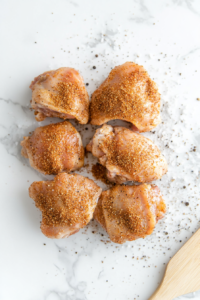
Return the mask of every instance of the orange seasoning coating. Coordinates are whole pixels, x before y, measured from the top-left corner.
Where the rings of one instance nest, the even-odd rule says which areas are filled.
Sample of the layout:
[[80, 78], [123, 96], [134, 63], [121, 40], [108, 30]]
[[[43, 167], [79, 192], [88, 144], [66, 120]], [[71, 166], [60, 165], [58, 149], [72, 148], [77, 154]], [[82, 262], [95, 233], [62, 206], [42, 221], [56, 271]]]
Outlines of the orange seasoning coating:
[[94, 93], [93, 92], [90, 108], [91, 120], [91, 124], [100, 125], [114, 119], [121, 119], [130, 122], [136, 126], [140, 132], [145, 131], [149, 131], [160, 123], [160, 95], [157, 87], [154, 81], [152, 81], [144, 68], [132, 62], [128, 62], [120, 66], [115, 67], [110, 73], [108, 77]]
[[143, 179], [141, 179], [141, 171], [142, 173], [142, 177], [148, 178], [149, 177], [153, 177], [155, 172], [156, 166], [155, 162], [160, 158], [160, 152], [158, 148], [152, 143], [148, 143], [148, 139], [136, 133], [132, 133], [132, 137], [125, 140], [124, 137], [128, 133], [130, 132], [129, 129], [123, 128], [119, 132], [117, 127], [113, 130], [117, 133], [117, 138], [105, 140], [101, 147], [107, 149], [107, 165], [115, 165], [119, 167], [123, 171], [130, 174], [134, 179], [134, 181], [143, 182]]
[[[83, 226], [87, 224], [87, 213], [89, 208], [90, 200], [90, 193], [86, 186], [84, 186], [84, 181], [82, 187], [80, 184], [80, 190], [74, 190], [70, 188], [73, 183], [73, 177], [71, 177], [71, 181], [66, 181], [65, 177], [63, 178], [58, 174], [54, 181], [50, 181], [45, 184], [45, 190], [43, 191], [44, 182], [35, 182], [33, 186], [36, 189], [41, 189], [41, 192], [36, 195], [35, 201], [36, 207], [40, 208], [43, 214], [43, 220], [44, 224], [53, 226], [58, 225], [62, 225], [66, 224], [72, 226], [80, 222]], [[76, 200], [81, 199], [81, 202]], [[59, 185], [57, 183], [59, 179]]]
[[43, 233], [48, 236], [57, 238], [67, 236], [73, 234], [86, 225], [90, 220], [92, 218], [93, 212], [96, 206], [98, 198], [101, 192], [101, 188], [96, 185], [92, 180], [76, 174], [72, 174], [60, 173], [55, 177], [53, 181], [43, 181], [35, 182], [29, 187], [29, 196], [34, 199], [36, 207], [40, 209], [42, 213], [42, 223], [41, 228]]
[[45, 72], [34, 79], [30, 86], [32, 90], [32, 99], [31, 104], [32, 108], [36, 111], [36, 120], [39, 121], [43, 120], [47, 117], [58, 117], [64, 119], [71, 119], [75, 118], [82, 124], [87, 124], [89, 117], [89, 97], [85, 86], [82, 78], [78, 71], [72, 68], [61, 68], [51, 71]]
[[166, 211], [166, 206], [158, 187], [153, 185], [143, 184], [138, 186], [122, 186], [118, 185], [102, 193], [97, 206], [95, 210], [94, 217], [108, 233], [112, 241], [121, 244], [127, 241], [131, 241], [139, 238], [143, 238], [147, 235], [150, 235], [159, 219], [163, 218], [164, 214]]
[[31, 137], [25, 137], [21, 143], [22, 147], [22, 155], [29, 158], [31, 166], [41, 172], [45, 174], [57, 174], [62, 171], [66, 171], [68, 172], [79, 168], [83, 166], [84, 160], [84, 149], [82, 145], [81, 137], [74, 127], [69, 123], [69, 122], [65, 121], [61, 123], [52, 124], [45, 126], [37, 128], [34, 132]]
[[[67, 115], [68, 114], [72, 113], [72, 116], [76, 111], [76, 114], [81, 114], [81, 115], [83, 119], [88, 118], [88, 103], [85, 98], [85, 87], [80, 87], [79, 83], [75, 82], [60, 82], [54, 87], [54, 91], [55, 92], [51, 93], [51, 99], [55, 107], [59, 107], [59, 109], [63, 112], [67, 111]], [[74, 99], [78, 99], [77, 98], [81, 100], [79, 101], [83, 104], [81, 108], [81, 112], [79, 107], [76, 108], [73, 104]]]
[[149, 182], [161, 178], [167, 171], [167, 162], [156, 145], [149, 139], [124, 127], [113, 127], [106, 124], [97, 130], [92, 140], [87, 146], [87, 150], [92, 152], [94, 156], [98, 157], [100, 163], [107, 168], [107, 177], [111, 182], [121, 183], [126, 181]]
[[107, 179], [106, 172], [106, 168], [100, 164], [98, 163], [96, 163], [96, 164], [92, 166], [92, 174], [95, 178], [95, 179], [99, 180], [108, 185], [112, 185], [114, 183], [112, 183]]

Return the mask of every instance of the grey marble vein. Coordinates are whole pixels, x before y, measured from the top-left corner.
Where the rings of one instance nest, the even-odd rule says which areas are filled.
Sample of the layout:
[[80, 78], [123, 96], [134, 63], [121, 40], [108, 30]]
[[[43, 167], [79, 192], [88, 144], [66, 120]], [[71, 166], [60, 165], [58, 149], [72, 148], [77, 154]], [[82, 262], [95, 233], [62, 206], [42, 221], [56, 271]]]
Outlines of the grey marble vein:
[[78, 7], [79, 6], [77, 2], [71, 1], [69, 1], [69, 3], [76, 7]]
[[115, 45], [116, 47], [115, 37], [118, 33], [118, 31], [116, 30], [112, 30], [107, 28], [107, 29], [95, 35], [97, 36], [93, 38], [92, 41], [87, 42], [86, 45], [92, 48], [94, 48], [98, 46], [100, 44], [108, 45], [110, 48], [114, 49]]
[[182, 56], [180, 57], [183, 58], [184, 58], [197, 52], [200, 50], [200, 47], [197, 47], [193, 49], [188, 52]]
[[11, 104], [15, 106], [19, 106], [24, 112], [28, 112], [30, 109], [30, 103], [26, 105], [21, 104], [10, 99], [7, 99], [0, 97], [0, 101], [4, 102], [8, 104]]
[[145, 0], [138, 0], [133, 2], [137, 3], [139, 8], [140, 14], [130, 18], [131, 21], [134, 21], [138, 23], [147, 23], [149, 24], [154, 18], [150, 11], [147, 7], [145, 3]]
[[195, 3], [195, 1], [193, 0], [172, 0], [172, 2], [180, 6], [183, 5], [184, 5], [192, 12], [198, 15], [199, 15], [199, 12], [194, 8], [193, 3]]
[[[87, 300], [87, 298], [85, 294], [85, 290], [87, 286], [86, 282], [80, 281], [82, 282], [77, 282], [76, 277], [75, 270], [76, 266], [79, 262], [79, 260], [82, 256], [86, 254], [86, 251], [84, 250], [77, 254], [76, 258], [70, 258], [70, 255], [67, 250], [63, 247], [55, 243], [55, 247], [56, 246], [60, 253], [60, 259], [62, 263], [63, 267], [64, 265], [66, 269], [66, 274], [65, 276], [68, 288], [65, 294], [66, 296], [67, 297], [63, 299], [76, 300]], [[57, 266], [55, 267], [61, 271], [59, 267]]]

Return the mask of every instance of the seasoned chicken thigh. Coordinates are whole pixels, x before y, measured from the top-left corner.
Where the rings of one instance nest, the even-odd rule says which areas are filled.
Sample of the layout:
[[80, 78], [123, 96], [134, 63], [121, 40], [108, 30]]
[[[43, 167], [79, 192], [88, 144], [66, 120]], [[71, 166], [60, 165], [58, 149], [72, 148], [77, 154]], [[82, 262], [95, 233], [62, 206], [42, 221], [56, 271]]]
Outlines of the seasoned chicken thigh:
[[167, 164], [165, 159], [160, 152], [156, 145], [154, 145], [152, 141], [147, 138], [124, 127], [113, 127], [109, 125], [104, 125], [97, 130], [93, 138], [87, 146], [86, 149], [99, 159], [99, 163], [107, 168], [107, 178], [111, 181], [117, 183], [122, 183], [127, 181], [148, 182], [161, 178], [167, 171]]
[[127, 62], [122, 65], [115, 67], [110, 73], [108, 77], [93, 94], [92, 97], [90, 106], [91, 124], [97, 125], [101, 125], [111, 120], [118, 119], [130, 122], [134, 125], [132, 130], [143, 132], [152, 130], [155, 127], [161, 122], [160, 115], [160, 96], [155, 82], [151, 80], [148, 74], [143, 67], [131, 62]]
[[89, 97], [84, 84], [83, 79], [79, 73], [79, 72], [72, 68], [62, 68], [55, 70], [46, 72], [40, 75], [34, 79], [30, 86], [32, 90], [32, 98], [31, 105], [35, 112], [37, 121], [41, 121], [48, 117], [58, 117], [64, 119], [77, 119], [80, 124], [87, 124], [89, 116]]
[[77, 131], [69, 122], [65, 121], [63, 122], [49, 125], [37, 128], [34, 132], [30, 137], [24, 137], [24, 139], [21, 143], [22, 148], [21, 155], [29, 159], [31, 166], [40, 172], [44, 174], [57, 174], [63, 171], [67, 172], [78, 169], [82, 167], [84, 163], [84, 150], [80, 134]]
[[159, 219], [163, 218], [166, 211], [166, 206], [158, 187], [154, 185], [143, 184], [138, 186], [122, 186], [118, 185], [106, 191], [102, 192], [94, 213], [94, 219], [96, 219], [107, 232], [111, 240], [116, 243], [122, 244], [127, 241], [132, 241], [139, 238], [143, 238], [152, 233], [155, 226]]
[[51, 181], [40, 181], [32, 183], [29, 189], [29, 196], [35, 201], [35, 205], [41, 210], [42, 214], [41, 230], [43, 234], [50, 238], [55, 238], [57, 239], [67, 237], [77, 232], [86, 225], [91, 219], [99, 197], [102, 191], [100, 187], [95, 184], [92, 180], [76, 174], [71, 175], [64, 173], [60, 173]]

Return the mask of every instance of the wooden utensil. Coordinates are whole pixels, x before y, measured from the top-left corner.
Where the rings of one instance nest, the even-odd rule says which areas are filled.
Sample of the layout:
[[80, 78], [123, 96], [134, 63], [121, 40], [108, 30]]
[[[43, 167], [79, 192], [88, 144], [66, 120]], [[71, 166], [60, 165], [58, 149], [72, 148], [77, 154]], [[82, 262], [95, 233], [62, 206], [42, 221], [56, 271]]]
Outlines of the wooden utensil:
[[148, 300], [171, 300], [179, 296], [189, 293], [194, 292], [200, 289], [200, 228], [185, 244], [174, 256], [170, 261], [167, 266], [164, 277], [160, 285], [153, 295]]

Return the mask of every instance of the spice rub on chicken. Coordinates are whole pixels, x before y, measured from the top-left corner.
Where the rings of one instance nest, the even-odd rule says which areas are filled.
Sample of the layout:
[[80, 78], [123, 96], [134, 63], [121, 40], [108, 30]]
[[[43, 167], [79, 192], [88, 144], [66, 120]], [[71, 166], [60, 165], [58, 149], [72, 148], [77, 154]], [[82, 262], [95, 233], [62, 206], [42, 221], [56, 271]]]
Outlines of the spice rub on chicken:
[[128, 181], [135, 181], [143, 183], [159, 179], [167, 172], [167, 162], [155, 144], [149, 139], [124, 127], [113, 127], [109, 125], [103, 125], [101, 128], [97, 129], [93, 138], [87, 146], [86, 149], [99, 159], [99, 163], [107, 168], [107, 178], [111, 181], [117, 183], [122, 183]]
[[166, 211], [166, 206], [158, 187], [154, 185], [143, 184], [136, 186], [123, 186], [118, 185], [106, 191], [103, 191], [101, 195], [94, 213], [94, 217], [107, 232], [111, 240], [116, 243], [122, 244], [128, 241], [132, 241], [150, 235], [153, 231], [155, 226], [159, 219], [163, 218]]
[[75, 174], [60, 173], [51, 181], [40, 181], [32, 183], [29, 189], [29, 195], [35, 202], [36, 207], [40, 209], [42, 213], [41, 232], [49, 238], [55, 238], [57, 239], [67, 237], [78, 232], [82, 228], [87, 225], [93, 216], [93, 213], [102, 190], [91, 180], [85, 177]]
[[63, 68], [65, 67], [55, 70], [46, 72], [40, 75], [34, 79], [30, 86], [32, 92], [32, 96], [31, 105], [35, 112], [37, 121], [43, 121], [47, 117], [56, 117], [64, 119], [77, 119], [80, 124], [87, 124], [89, 117], [89, 97], [84, 84], [83, 79], [79, 72], [72, 68]]
[[58, 123], [36, 128], [32, 135], [29, 137], [24, 137], [24, 139], [21, 143], [22, 149], [21, 153], [24, 157], [28, 158], [31, 166], [35, 169], [44, 174], [57, 174], [64, 171], [67, 172], [75, 170], [81, 168], [84, 164], [84, 150], [80, 134], [77, 131], [69, 122], [65, 121], [64, 122]]
[[143, 67], [131, 62], [127, 62], [122, 65], [116, 67], [112, 70], [107, 78], [93, 94], [92, 97], [90, 107], [90, 123], [96, 125], [101, 125], [111, 120], [118, 119], [133, 123], [133, 130], [141, 132], [150, 131], [161, 122], [160, 113], [160, 95], [156, 83], [152, 80], [150, 78], [147, 72]]

